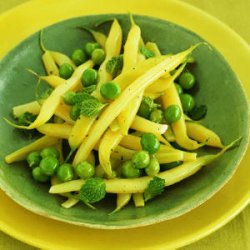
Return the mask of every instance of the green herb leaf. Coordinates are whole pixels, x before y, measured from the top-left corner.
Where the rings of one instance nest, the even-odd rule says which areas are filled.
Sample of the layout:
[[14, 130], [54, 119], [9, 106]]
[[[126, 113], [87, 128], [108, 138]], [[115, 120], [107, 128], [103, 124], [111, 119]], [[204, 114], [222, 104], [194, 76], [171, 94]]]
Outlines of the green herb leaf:
[[95, 100], [96, 98], [85, 92], [81, 91], [82, 92], [77, 92], [75, 96], [72, 97], [72, 103], [75, 104], [81, 104], [82, 102], [88, 100], [86, 101], [91, 100]]
[[80, 200], [84, 202], [86, 204], [90, 204], [95, 203], [101, 200], [105, 197], [106, 193], [106, 187], [105, 183], [103, 179], [98, 177], [94, 177], [96, 178], [91, 178], [86, 180], [86, 181], [81, 188], [80, 191], [79, 196], [80, 194]]
[[145, 47], [141, 47], [140, 49], [140, 53], [145, 56], [146, 59], [153, 57], [155, 57], [155, 53], [154, 52], [150, 50]]
[[164, 190], [165, 184], [165, 180], [161, 178], [157, 177], [154, 177], [149, 183], [147, 188], [145, 189], [144, 194], [145, 201], [147, 201], [155, 197], [156, 196], [160, 195]]
[[85, 88], [81, 91], [81, 93], [90, 94], [96, 89], [96, 85], [91, 85], [87, 87], [83, 87]]
[[113, 78], [117, 76], [121, 72], [123, 65], [123, 55], [119, 55], [119, 56], [112, 57], [106, 64], [106, 71], [112, 75], [113, 77]]
[[82, 101], [81, 106], [81, 114], [87, 117], [92, 117], [97, 116], [100, 112], [106, 105], [101, 103], [98, 99], [94, 98], [96, 99], [90, 99]]

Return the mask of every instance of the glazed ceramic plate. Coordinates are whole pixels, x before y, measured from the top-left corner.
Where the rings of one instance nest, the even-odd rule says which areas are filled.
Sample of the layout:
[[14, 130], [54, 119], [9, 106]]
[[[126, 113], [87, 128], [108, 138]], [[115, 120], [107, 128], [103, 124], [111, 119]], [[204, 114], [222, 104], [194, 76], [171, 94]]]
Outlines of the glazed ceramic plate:
[[[196, 239], [209, 232], [225, 222], [246, 204], [249, 194], [249, 187], [244, 179], [245, 169], [242, 163], [231, 183], [235, 184], [234, 180], [241, 180], [241, 185], [235, 189], [231, 190], [232, 186], [228, 185], [221, 191], [229, 189], [230, 193], [230, 197], [234, 196], [234, 202], [230, 203], [231, 199], [225, 199], [225, 193], [219, 192], [214, 198], [210, 200], [204, 205], [182, 217], [152, 226], [136, 229], [113, 231], [108, 231], [89, 229], [75, 226], [53, 221], [30, 213], [23, 209], [18, 207], [4, 196], [2, 200], [8, 210], [9, 214], [2, 215], [3, 218], [2, 223], [3, 228], [13, 235], [24, 240], [41, 247], [67, 249], [73, 249], [85, 245], [87, 249], [96, 249], [100, 244], [95, 240], [98, 236], [99, 242], [112, 242], [112, 247], [117, 248], [122, 245], [124, 249], [135, 247], [137, 249], [142, 248], [144, 249], [152, 247], [154, 249], [162, 247], [168, 247], [179, 246], [190, 241], [196, 232]], [[74, 1], [74, 6], [65, 2], [60, 2], [60, 8], [62, 7], [59, 18], [57, 11], [52, 21], [45, 18], [43, 23], [41, 18], [35, 29], [31, 24], [30, 33], [50, 23], [80, 14], [77, 10]], [[171, 2], [165, 3], [158, 1], [172, 13], [177, 9], [179, 14], [175, 16], [171, 15], [167, 17], [169, 20], [183, 25], [180, 18], [182, 11], [186, 11], [188, 7]], [[226, 36], [232, 37], [239, 44], [238, 55], [244, 62], [244, 56], [245, 48], [243, 44], [222, 26], [205, 16], [205, 21], [210, 20], [211, 29], [215, 27]], [[28, 8], [35, 8], [39, 9], [39, 1], [18, 9], [15, 13], [15, 18], [21, 17], [24, 13], [31, 13]], [[132, 11], [147, 14], [146, 6], [137, 4], [131, 4]], [[215, 212], [211, 208], [221, 200], [223, 205]], [[244, 69], [235, 69], [243, 80], [249, 79], [244, 77]], [[203, 19], [201, 14], [191, 8], [198, 20]], [[40, 232], [32, 230], [32, 221], [36, 221], [36, 226]], [[11, 13], [2, 20], [6, 21], [5, 26], [11, 19]], [[206, 30], [207, 40], [213, 43], [213, 36], [209, 37], [209, 32]], [[89, 8], [89, 13], [94, 13], [89, 5], [85, 4], [85, 10]], [[8, 38], [13, 46], [18, 40]], [[163, 17], [161, 12], [154, 12], [156, 16]], [[19, 213], [18, 217], [13, 220], [14, 213]], [[99, 13], [104, 11], [105, 7], [103, 5]], [[53, 7], [49, 5], [43, 8], [49, 9]], [[53, 236], [49, 232], [50, 229], [54, 231]], [[25, 227], [22, 226], [22, 221], [25, 221]], [[120, 12], [118, 8], [112, 12]], [[214, 43], [220, 49], [220, 44]], [[198, 221], [193, 218], [203, 218]], [[192, 233], [187, 229], [192, 227]], [[155, 231], [162, 232], [158, 234], [154, 234]], [[0, 213], [4, 214], [4, 207]], [[168, 234], [162, 233], [167, 230]], [[193, 23], [193, 30], [196, 30]], [[87, 234], [87, 238], [82, 236]], [[71, 237], [65, 237], [70, 234]], [[139, 6], [143, 6], [140, 10]], [[126, 234], [126, 238], [122, 237]], [[171, 228], [171, 233], [168, 229]]]

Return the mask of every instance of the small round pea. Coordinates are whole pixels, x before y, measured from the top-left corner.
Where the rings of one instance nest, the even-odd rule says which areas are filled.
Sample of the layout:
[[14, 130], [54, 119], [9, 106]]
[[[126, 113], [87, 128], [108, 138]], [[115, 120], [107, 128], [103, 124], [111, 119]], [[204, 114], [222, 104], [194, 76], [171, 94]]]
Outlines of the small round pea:
[[94, 63], [94, 64], [98, 65], [102, 65], [101, 64], [105, 59], [105, 53], [103, 49], [98, 48], [94, 50], [91, 55], [91, 58]]
[[44, 158], [48, 156], [51, 156], [55, 158], [59, 158], [59, 154], [58, 150], [54, 147], [47, 147], [43, 149], [40, 154], [41, 154], [42, 158]]
[[162, 110], [158, 109], [155, 109], [157, 110], [152, 111], [150, 115], [150, 120], [156, 123], [160, 123], [161, 122], [163, 118], [163, 114]]
[[33, 177], [36, 181], [41, 182], [45, 182], [49, 181], [50, 177], [46, 175], [42, 172], [40, 167], [35, 167], [34, 169], [33, 167], [32, 174]]
[[84, 162], [80, 162], [77, 166], [76, 164], [76, 172], [79, 177], [83, 179], [85, 179], [93, 177], [95, 173], [95, 167], [87, 161], [82, 161]]
[[74, 98], [76, 94], [75, 92], [71, 91], [68, 92], [63, 95], [64, 102], [68, 105], [74, 105]]
[[135, 168], [142, 169], [147, 167], [148, 166], [150, 161], [150, 157], [147, 151], [139, 151], [134, 154], [132, 158], [132, 162]]
[[43, 158], [40, 163], [39, 167], [41, 168], [41, 172], [46, 175], [49, 176], [53, 176], [56, 172], [59, 165], [59, 160], [52, 156], [48, 156], [44, 158]]
[[123, 163], [121, 169], [121, 175], [126, 178], [133, 178], [140, 177], [141, 175], [141, 170], [134, 167], [133, 163], [131, 162], [133, 161], [127, 161]]
[[80, 109], [79, 105], [75, 104], [77, 105], [73, 105], [70, 110], [70, 115], [71, 119], [75, 121], [76, 120], [79, 118], [81, 110]]
[[160, 165], [157, 159], [155, 158], [157, 157], [152, 157], [150, 160], [150, 162], [148, 166], [146, 167], [145, 171], [148, 176], [152, 176], [152, 177], [158, 174], [160, 170]]
[[151, 133], [144, 133], [141, 138], [140, 142], [143, 150], [147, 151], [149, 154], [153, 154], [157, 152], [160, 148], [160, 143], [155, 135]]
[[74, 71], [73, 67], [69, 64], [67, 63], [65, 63], [61, 65], [59, 69], [59, 76], [62, 78], [67, 80], [68, 79], [71, 77]]
[[80, 49], [75, 49], [77, 50], [74, 50], [71, 57], [76, 66], [78, 66], [82, 64], [87, 60], [87, 56], [84, 51]]
[[169, 106], [163, 111], [164, 117], [167, 123], [170, 124], [171, 124], [179, 120], [180, 119], [182, 114], [180, 106], [176, 105], [171, 105]]
[[85, 47], [85, 51], [88, 56], [91, 56], [92, 53], [95, 49], [100, 48], [102, 47], [97, 43], [89, 42], [87, 43], [86, 43]]
[[149, 119], [151, 113], [155, 107], [155, 103], [154, 102], [151, 98], [147, 97], [143, 98], [138, 111], [138, 115], [147, 119]]
[[82, 76], [82, 83], [84, 87], [86, 87], [97, 84], [98, 78], [98, 74], [96, 70], [92, 69], [88, 68], [90, 69], [86, 69], [83, 73]]
[[181, 75], [179, 79], [179, 83], [183, 89], [187, 89], [187, 90], [192, 88], [194, 86], [195, 82], [195, 78], [193, 74], [189, 72], [186, 72], [182, 74]]
[[26, 159], [28, 163], [29, 167], [34, 168], [32, 167], [39, 166], [41, 159], [40, 153], [36, 151], [29, 153]]
[[186, 113], [192, 111], [193, 107], [194, 109], [195, 103], [194, 98], [189, 94], [182, 94], [181, 93], [180, 98], [184, 112]]
[[171, 169], [176, 167], [182, 164], [182, 161], [176, 161], [174, 162], [161, 164], [160, 167], [162, 171], [163, 169], [163, 171]]
[[177, 91], [179, 95], [183, 93], [183, 89], [182, 88], [179, 84], [175, 83], [175, 86]]
[[74, 174], [72, 165], [67, 163], [63, 163], [65, 164], [60, 165], [57, 170], [57, 177], [63, 182], [71, 181], [74, 177]]
[[101, 92], [102, 97], [106, 98], [104, 99], [112, 100], [116, 99], [120, 94], [121, 93], [121, 89], [119, 85], [116, 83], [112, 81], [110, 81], [108, 82], [103, 84], [100, 89], [100, 94]]

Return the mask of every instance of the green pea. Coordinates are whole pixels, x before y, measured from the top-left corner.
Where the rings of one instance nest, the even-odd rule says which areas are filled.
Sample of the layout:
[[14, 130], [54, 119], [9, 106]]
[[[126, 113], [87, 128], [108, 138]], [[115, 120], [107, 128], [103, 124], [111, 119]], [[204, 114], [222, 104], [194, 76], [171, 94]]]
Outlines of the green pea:
[[41, 157], [39, 152], [35, 151], [30, 153], [29, 153], [27, 157], [26, 158], [27, 161], [29, 166], [30, 167], [32, 168], [36, 166], [39, 166], [40, 160], [41, 162]]
[[60, 165], [57, 170], [57, 177], [63, 182], [71, 181], [74, 177], [74, 174], [72, 165], [67, 163], [63, 163], [65, 164]]
[[150, 161], [150, 157], [147, 151], [139, 151], [134, 154], [132, 158], [132, 162], [135, 168], [142, 169], [147, 167], [148, 166]]
[[103, 64], [102, 63], [105, 59], [105, 53], [103, 49], [97, 48], [99, 49], [96, 49], [92, 52], [91, 57], [91, 58], [94, 63], [94, 64], [99, 65]]
[[160, 165], [156, 157], [152, 157], [148, 166], [146, 167], [145, 171], [148, 176], [152, 176], [152, 177], [158, 174], [160, 170]]
[[195, 102], [193, 97], [189, 94], [182, 94], [181, 93], [180, 98], [184, 112], [186, 113], [192, 111], [195, 105]]
[[79, 118], [81, 110], [79, 106], [79, 105], [76, 104], [72, 106], [70, 110], [70, 115], [71, 119], [75, 121], [76, 120]]
[[175, 86], [177, 91], [179, 95], [183, 93], [183, 89], [182, 88], [179, 84], [175, 83]]
[[34, 169], [33, 167], [32, 174], [33, 177], [36, 181], [41, 182], [45, 182], [49, 181], [50, 177], [46, 175], [42, 172], [40, 167], [35, 167]]
[[74, 50], [71, 57], [76, 66], [78, 66], [82, 64], [87, 60], [87, 56], [84, 51], [80, 49], [75, 49], [77, 50]]
[[147, 151], [149, 154], [153, 154], [157, 152], [160, 148], [160, 143], [155, 135], [151, 133], [144, 133], [141, 138], [140, 142], [143, 150]]
[[63, 95], [64, 102], [68, 105], [74, 105], [74, 98], [76, 94], [75, 92], [71, 91], [68, 92]]
[[156, 123], [160, 123], [161, 122], [163, 118], [163, 114], [162, 110], [158, 109], [155, 109], [157, 110], [152, 111], [150, 115], [150, 120]]
[[162, 164], [160, 166], [161, 170], [163, 170], [163, 171], [171, 169], [176, 167], [182, 164], [182, 161], [177, 161], [175, 162], [168, 163]]
[[92, 69], [87, 69], [83, 72], [82, 77], [82, 83], [84, 87], [86, 87], [97, 84], [98, 78], [98, 74], [96, 70]]
[[71, 77], [74, 71], [73, 67], [69, 64], [67, 63], [65, 63], [61, 65], [59, 69], [59, 76], [62, 78], [67, 80], [68, 79]]
[[51, 156], [55, 158], [59, 158], [60, 155], [58, 151], [55, 147], [47, 147], [43, 149], [40, 154], [41, 154], [42, 158], [44, 158], [48, 156]]
[[181, 118], [182, 112], [180, 106], [176, 105], [170, 105], [170, 106], [166, 108], [163, 112], [164, 116], [165, 119], [168, 124], [171, 124], [177, 121]]
[[120, 94], [121, 93], [121, 89], [119, 85], [116, 83], [112, 81], [111, 81], [109, 82], [108, 82], [102, 85], [100, 89], [100, 94], [101, 92], [102, 97], [106, 98], [104, 99], [112, 100], [116, 99]]
[[195, 82], [195, 78], [193, 74], [189, 72], [186, 72], [182, 74], [181, 75], [179, 79], [179, 83], [183, 89], [187, 89], [187, 90], [192, 88], [194, 86]]
[[83, 179], [85, 179], [93, 177], [95, 174], [95, 167], [87, 161], [83, 161], [76, 165], [76, 172], [79, 177]]
[[121, 175], [126, 178], [133, 178], [140, 177], [141, 175], [141, 170], [134, 167], [133, 163], [131, 162], [133, 161], [127, 161], [123, 163], [121, 169]]
[[44, 158], [43, 158], [40, 163], [39, 167], [41, 168], [42, 173], [48, 176], [53, 176], [56, 172], [59, 165], [59, 160], [52, 156], [48, 156]]
[[102, 48], [101, 47], [98, 43], [89, 42], [87, 43], [86, 43], [85, 47], [85, 51], [87, 55], [91, 57], [93, 51], [98, 48]]

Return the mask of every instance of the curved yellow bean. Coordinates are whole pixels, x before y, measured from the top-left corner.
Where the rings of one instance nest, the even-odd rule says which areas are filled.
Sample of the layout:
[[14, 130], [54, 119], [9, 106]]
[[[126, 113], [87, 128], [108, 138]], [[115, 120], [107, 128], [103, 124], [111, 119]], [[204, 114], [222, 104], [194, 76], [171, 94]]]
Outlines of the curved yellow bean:
[[68, 139], [72, 129], [72, 126], [65, 123], [61, 124], [50, 123], [46, 123], [36, 129], [39, 131], [39, 132], [48, 136], [53, 136], [58, 138], [67, 139]]
[[161, 53], [156, 43], [152, 42], [147, 42], [146, 44], [146, 48], [152, 51], [153, 53], [154, 51], [155, 56], [160, 56], [161, 54]]
[[55, 112], [56, 117], [57, 116], [69, 124], [72, 125], [76, 122], [75, 121], [71, 119], [70, 114], [70, 107], [67, 105], [61, 102], [57, 108]]
[[184, 61], [186, 57], [191, 51], [197, 47], [196, 45], [174, 56], [169, 57], [164, 60], [160, 63], [156, 65], [140, 77], [138, 78], [127, 87], [118, 98], [109, 105], [102, 113], [99, 118], [94, 124], [89, 134], [89, 137], [85, 138], [85, 139], [79, 148], [74, 158], [73, 165], [75, 165], [80, 162], [86, 159], [91, 150], [92, 150], [99, 139], [103, 134], [110, 124], [119, 114], [134, 97], [140, 96], [140, 93], [148, 86], [157, 79], [161, 77], [165, 73], [172, 70]]
[[10, 164], [11, 163], [24, 160], [29, 153], [33, 151], [37, 151], [43, 149], [44, 147], [51, 146], [57, 144], [60, 140], [60, 139], [53, 137], [48, 136], [44, 136], [39, 139], [35, 141], [30, 144], [23, 147], [6, 156], [5, 159], [6, 163]]
[[111, 153], [117, 146], [122, 138], [122, 134], [118, 131], [116, 132], [112, 132], [109, 128], [101, 140], [99, 148], [99, 158], [100, 164], [103, 168], [108, 177], [112, 177], [112, 167], [110, 161], [110, 157]]
[[[79, 85], [82, 71], [78, 71], [78, 75], [72, 77], [68, 80], [67, 80], [65, 84], [61, 85], [60, 85], [52, 91], [51, 95], [45, 100], [41, 107], [41, 108], [40, 112], [35, 121], [28, 126], [15, 126], [18, 128], [29, 129], [33, 129], [38, 127], [45, 123], [52, 117], [60, 103], [61, 99], [61, 96], [70, 90], [74, 89], [75, 88]], [[93, 62], [89, 61], [84, 64], [84, 67], [81, 67], [81, 69], [85, 69], [89, 68], [93, 66]]]
[[80, 118], [76, 120], [76, 121], [72, 129], [69, 137], [68, 138], [69, 144], [71, 148], [71, 149], [75, 150], [81, 143], [87, 135], [89, 131], [95, 120], [95, 118], [91, 118], [83, 116], [80, 116]]
[[12, 112], [14, 116], [14, 117], [18, 117], [24, 113], [27, 112], [31, 113], [36, 115], [39, 114], [41, 108], [40, 104], [36, 101], [32, 101], [34, 102], [31, 102], [20, 105], [13, 107]]
[[110, 213], [112, 214], [120, 210], [129, 203], [130, 200], [132, 195], [130, 194], [123, 193], [121, 194], [117, 194], [116, 209], [112, 212]]
[[[165, 180], [165, 186], [169, 186], [179, 182], [191, 176], [200, 170], [202, 167], [207, 165], [219, 157], [225, 152], [229, 149], [233, 147], [237, 142], [238, 144], [239, 139], [224, 147], [218, 154], [212, 155], [208, 155], [202, 156], [198, 158], [192, 162], [188, 162], [184, 163], [179, 166], [172, 169], [161, 172], [156, 176]], [[130, 179], [111, 179], [105, 180], [106, 188], [106, 193], [143, 193], [147, 187], [152, 177], [147, 176], [143, 177]], [[62, 193], [66, 192], [79, 191], [83, 184], [84, 184], [84, 180], [76, 180], [56, 185], [50, 188], [49, 193]]]
[[187, 122], [186, 120], [186, 123], [187, 133], [189, 137], [199, 142], [205, 143], [208, 146], [222, 148], [224, 147], [219, 137], [216, 133], [202, 125], [198, 123], [194, 122]]
[[66, 55], [62, 53], [55, 51], [50, 51], [51, 54], [55, 62], [58, 66], [62, 66], [61, 65], [66, 63], [71, 65], [75, 70], [76, 66], [72, 60]]
[[95, 165], [95, 157], [93, 152], [92, 150], [87, 159], [87, 161], [93, 165], [94, 167]]
[[46, 71], [48, 75], [54, 75], [58, 76], [59, 75], [59, 71], [57, 66], [53, 58], [51, 53], [49, 52], [51, 51], [45, 51], [43, 55], [42, 56], [42, 60]]
[[54, 75], [50, 75], [48, 76], [37, 76], [41, 79], [47, 82], [50, 86], [54, 88], [58, 87], [58, 86], [63, 84], [66, 83], [66, 80], [58, 76]]
[[93, 36], [97, 43], [101, 45], [104, 49], [106, 42], [107, 38], [106, 35], [102, 34], [104, 33], [98, 32], [90, 28], [83, 26], [85, 27], [80, 27], [83, 29], [87, 31]]
[[110, 130], [114, 132], [121, 130], [120, 129], [119, 123], [118, 122], [116, 118], [110, 125]]
[[134, 202], [135, 206], [136, 207], [144, 207], [145, 205], [145, 203], [144, 198], [142, 193], [136, 193], [132, 195], [133, 199]]
[[66, 208], [70, 208], [77, 204], [79, 201], [80, 200], [72, 197], [69, 197], [66, 201], [61, 204], [62, 207]]

